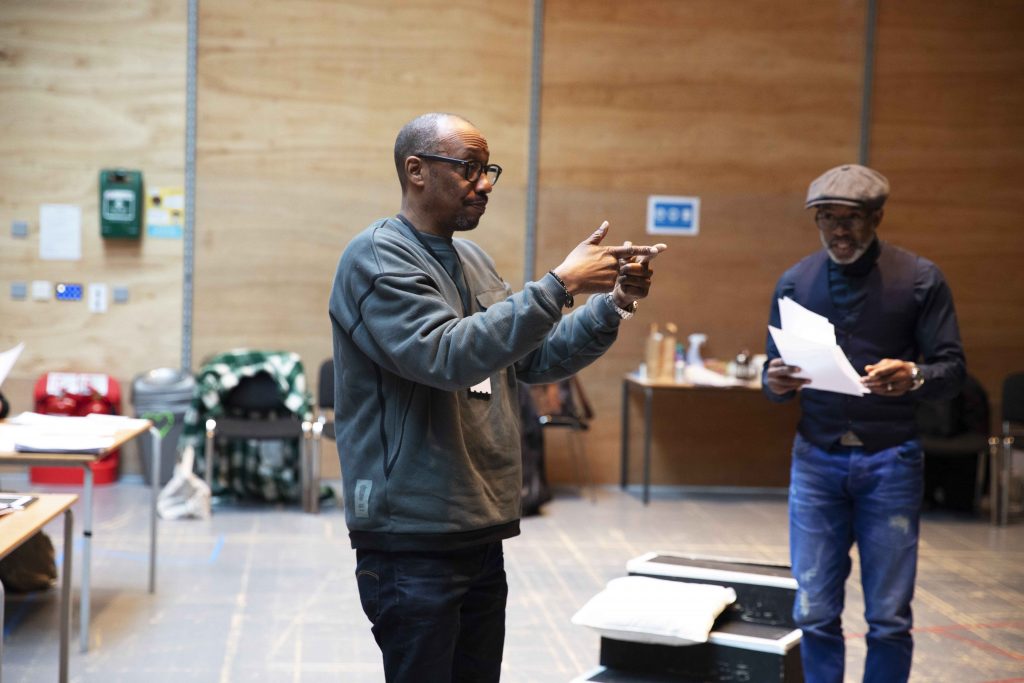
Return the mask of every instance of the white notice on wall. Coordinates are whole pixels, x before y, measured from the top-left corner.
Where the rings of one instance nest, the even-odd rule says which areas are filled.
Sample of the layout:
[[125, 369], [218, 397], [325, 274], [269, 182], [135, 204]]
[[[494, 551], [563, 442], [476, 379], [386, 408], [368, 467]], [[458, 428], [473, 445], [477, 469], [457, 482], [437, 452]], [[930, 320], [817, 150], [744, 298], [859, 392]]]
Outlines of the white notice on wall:
[[40, 229], [39, 258], [46, 260], [81, 260], [81, 209], [78, 205], [55, 204], [42, 204], [40, 208]]
[[88, 306], [90, 311], [96, 313], [103, 313], [107, 311], [108, 291], [108, 286], [104, 283], [92, 283], [88, 285]]

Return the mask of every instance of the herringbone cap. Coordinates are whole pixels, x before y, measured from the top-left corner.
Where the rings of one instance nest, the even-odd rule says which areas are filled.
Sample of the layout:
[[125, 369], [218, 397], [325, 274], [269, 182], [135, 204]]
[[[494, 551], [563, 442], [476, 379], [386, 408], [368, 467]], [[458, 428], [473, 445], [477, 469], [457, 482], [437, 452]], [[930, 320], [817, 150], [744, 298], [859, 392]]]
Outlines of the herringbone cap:
[[889, 194], [890, 188], [888, 180], [880, 173], [870, 168], [855, 164], [847, 164], [830, 169], [813, 181], [808, 188], [805, 208], [825, 204], [838, 204], [876, 209], [883, 206]]

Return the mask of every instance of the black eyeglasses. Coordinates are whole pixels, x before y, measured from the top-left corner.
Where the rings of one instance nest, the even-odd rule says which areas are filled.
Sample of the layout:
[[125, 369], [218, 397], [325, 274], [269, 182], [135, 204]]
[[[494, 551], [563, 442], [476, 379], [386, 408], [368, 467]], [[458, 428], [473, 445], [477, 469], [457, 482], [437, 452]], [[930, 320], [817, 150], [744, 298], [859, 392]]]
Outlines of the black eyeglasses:
[[833, 230], [840, 226], [852, 230], [861, 228], [866, 224], [868, 217], [861, 214], [851, 214], [844, 216], [838, 216], [828, 211], [818, 211], [815, 216], [815, 221], [819, 228]]
[[485, 165], [475, 160], [465, 160], [432, 154], [422, 153], [418, 153], [413, 156], [428, 159], [435, 160], [458, 165], [462, 167], [462, 174], [467, 181], [474, 184], [477, 183], [482, 174], [486, 174], [487, 179], [492, 186], [495, 185], [502, 172], [501, 166], [494, 164], [489, 164]]

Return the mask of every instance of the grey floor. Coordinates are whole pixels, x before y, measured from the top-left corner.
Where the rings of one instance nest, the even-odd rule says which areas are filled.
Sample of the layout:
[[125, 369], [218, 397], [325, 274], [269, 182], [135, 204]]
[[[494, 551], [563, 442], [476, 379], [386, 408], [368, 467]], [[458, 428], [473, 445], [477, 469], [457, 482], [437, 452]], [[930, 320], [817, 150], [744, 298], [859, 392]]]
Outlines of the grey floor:
[[[93, 616], [90, 652], [81, 655], [74, 640], [70, 680], [82, 682], [382, 682], [376, 649], [357, 600], [353, 575], [354, 552], [349, 549], [343, 519], [336, 507], [311, 516], [292, 508], [256, 507], [219, 509], [211, 520], [160, 523], [158, 589], [154, 596], [146, 592], [148, 488], [130, 481], [97, 489], [93, 567]], [[597, 665], [598, 636], [569, 622], [571, 615], [610, 579], [624, 574], [625, 561], [653, 549], [784, 562], [787, 557], [786, 500], [778, 494], [746, 495], [659, 491], [648, 508], [634, 494], [599, 488], [595, 502], [567, 490], [544, 508], [544, 515], [523, 520], [523, 535], [505, 544], [510, 593], [504, 683], [564, 683]], [[916, 601], [916, 646], [913, 682], [1024, 682], [1024, 520], [1005, 528], [993, 528], [983, 519], [928, 512], [924, 521]], [[33, 683], [57, 679], [56, 592], [7, 598], [3, 681]], [[845, 622], [848, 633], [848, 681], [859, 681], [864, 651], [862, 605], [856, 568], [849, 582]], [[60, 553], [60, 524], [47, 528]], [[75, 548], [75, 562], [81, 555], [80, 539]], [[18, 486], [4, 477], [3, 487]]]

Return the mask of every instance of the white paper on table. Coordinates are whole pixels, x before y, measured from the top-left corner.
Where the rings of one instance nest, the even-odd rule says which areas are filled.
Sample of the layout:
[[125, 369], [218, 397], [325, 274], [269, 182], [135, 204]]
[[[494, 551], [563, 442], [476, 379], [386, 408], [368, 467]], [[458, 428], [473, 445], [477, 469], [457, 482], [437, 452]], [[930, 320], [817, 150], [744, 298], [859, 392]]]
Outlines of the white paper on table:
[[0, 452], [13, 452], [15, 449], [15, 443], [17, 439], [24, 427], [13, 425], [8, 422], [2, 422], [0, 425]]
[[18, 345], [4, 352], [0, 353], [0, 387], [2, 385], [24, 348], [24, 343], [19, 343]]
[[42, 433], [37, 433], [33, 430], [27, 430], [15, 441], [14, 450], [18, 452], [67, 453], [98, 453], [112, 446], [114, 442], [114, 437], [69, 435]]
[[684, 370], [685, 376], [687, 381], [694, 385], [701, 386], [712, 386], [721, 387], [738, 386], [743, 383], [736, 379], [711, 370], [705, 367], [693, 365], [687, 365]]
[[770, 333], [782, 358], [787, 365], [800, 367], [802, 371], [795, 376], [812, 380], [808, 388], [857, 396], [861, 396], [870, 392], [860, 381], [859, 376], [839, 346], [834, 344], [830, 345], [820, 343], [792, 334], [785, 330], [769, 326]]
[[40, 208], [40, 228], [39, 257], [44, 260], [81, 260], [81, 208], [76, 205], [54, 204], [42, 204]]
[[46, 415], [32, 412], [24, 412], [4, 423], [0, 432], [0, 450], [27, 452], [68, 453], [95, 453], [111, 447], [114, 442], [117, 432], [147, 425], [147, 420], [128, 417], [96, 414], [84, 417]]
[[[25, 427], [34, 434], [88, 438], [95, 437], [113, 437], [117, 432], [130, 427], [119, 421], [71, 416], [48, 415], [32, 412], [24, 412], [6, 421], [9, 423]], [[118, 418], [125, 421], [134, 422], [133, 418]]]

